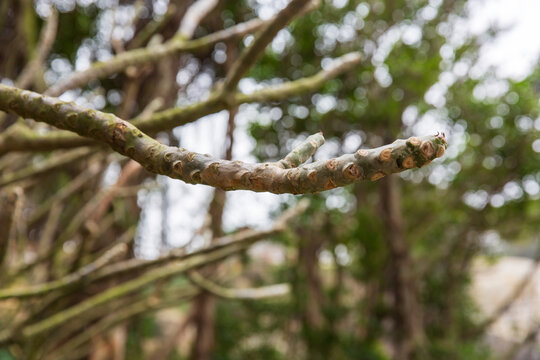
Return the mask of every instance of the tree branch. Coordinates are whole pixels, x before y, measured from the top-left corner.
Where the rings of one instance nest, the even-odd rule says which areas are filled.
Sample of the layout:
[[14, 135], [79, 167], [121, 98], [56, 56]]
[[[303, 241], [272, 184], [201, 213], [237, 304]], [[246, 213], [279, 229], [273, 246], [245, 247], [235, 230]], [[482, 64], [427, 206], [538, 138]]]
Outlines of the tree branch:
[[73, 73], [62, 79], [53, 86], [49, 88], [46, 94], [52, 96], [58, 96], [68, 90], [87, 84], [89, 81], [109, 76], [116, 73], [124, 70], [130, 66], [137, 66], [158, 61], [166, 57], [182, 52], [190, 52], [201, 51], [209, 48], [219, 42], [241, 37], [258, 29], [267, 22], [260, 19], [254, 19], [194, 40], [185, 41], [180, 37], [175, 37], [165, 43], [127, 51], [120, 54], [105, 62], [98, 62], [94, 63], [86, 70]]
[[0, 300], [11, 298], [21, 298], [32, 297], [45, 294], [57, 290], [61, 289], [83, 282], [90, 275], [103, 267], [127, 252], [127, 246], [125, 243], [121, 243], [114, 246], [93, 262], [81, 268], [75, 272], [67, 275], [60, 279], [47, 283], [21, 288], [0, 290]]
[[[156, 113], [149, 117], [145, 111], [137, 117], [130, 121], [142, 131], [151, 133], [168, 130], [194, 121], [204, 116], [241, 105], [245, 103], [278, 101], [301, 95], [315, 91], [327, 81], [349, 70], [360, 63], [363, 59], [361, 53], [353, 52], [336, 59], [325, 69], [312, 76], [276, 85], [268, 86], [260, 90], [247, 94], [238, 92], [224, 103], [215, 92], [207, 100], [181, 107], [169, 109]], [[44, 151], [62, 148], [68, 148], [88, 145], [94, 142], [89, 139], [80, 137], [66, 131], [55, 131], [44, 134], [39, 134], [27, 128], [14, 125], [0, 136], [0, 155], [12, 151]]]
[[177, 306], [182, 300], [186, 300], [195, 296], [200, 292], [194, 287], [186, 287], [183, 292], [172, 296], [168, 296], [164, 299], [157, 299], [151, 296], [128, 305], [114, 312], [88, 327], [82, 332], [71, 338], [58, 349], [58, 351], [55, 350], [55, 358], [64, 354], [69, 354], [86, 342], [91, 340], [93, 336], [97, 335], [118, 324], [128, 320], [138, 315], [172, 306]]
[[91, 148], [82, 148], [69, 151], [50, 158], [37, 164], [32, 164], [22, 169], [12, 173], [3, 174], [0, 178], [0, 188], [17, 181], [44, 174], [51, 171], [56, 170], [75, 161], [79, 161], [93, 154], [94, 150]]
[[196, 285], [214, 295], [225, 299], [246, 300], [254, 300], [278, 297], [284, 296], [290, 294], [290, 284], [285, 283], [255, 288], [232, 289], [223, 287], [207, 279], [198, 272], [196, 271], [190, 271], [188, 274], [189, 279]]
[[18, 194], [13, 188], [10, 188], [5, 191], [0, 193], [0, 203], [2, 206], [0, 209], [0, 269], [4, 269], [4, 262], [6, 258], [9, 244], [10, 235]]
[[13, 112], [20, 116], [44, 122], [62, 129], [69, 130], [105, 143], [118, 152], [129, 157], [143, 165], [148, 171], [178, 179], [190, 184], [204, 184], [225, 190], [240, 190], [264, 191], [276, 193], [312, 193], [347, 185], [362, 179], [376, 180], [386, 175], [415, 167], [421, 167], [444, 154], [446, 139], [441, 136], [414, 137], [407, 140], [398, 140], [389, 145], [370, 150], [360, 150], [354, 154], [349, 154], [325, 161], [321, 160], [316, 162], [291, 169], [284, 169], [271, 163], [251, 164], [238, 161], [229, 161], [216, 159], [210, 156], [191, 152], [185, 149], [163, 145], [142, 132], [132, 124], [113, 115], [85, 108], [50, 97], [0, 84], [0, 109]]
[[191, 39], [197, 27], [203, 18], [207, 16], [217, 5], [219, 2], [219, 0], [198, 0], [189, 7], [184, 16], [176, 35], [184, 39]]
[[[219, 260], [248, 248], [252, 243], [284, 230], [287, 222], [296, 217], [307, 208], [309, 200], [302, 200], [297, 205], [286, 210], [275, 222], [273, 228], [263, 231], [246, 230], [235, 234], [218, 239], [214, 245], [190, 254], [180, 254], [172, 252], [166, 257], [152, 261], [128, 261], [110, 265], [87, 280], [90, 281], [101, 279], [131, 271], [144, 269], [151, 265], [161, 264], [167, 261], [167, 264], [159, 268], [151, 270], [134, 279], [109, 289], [36, 323], [25, 326], [25, 322], [17, 326], [0, 331], [0, 343], [8, 342], [21, 335], [26, 338], [41, 334], [92, 310], [116, 300], [126, 295], [156, 282]], [[19, 326], [24, 326], [21, 330]], [[169, 262], [176, 259], [177, 261]]]
[[264, 26], [248, 48], [244, 51], [235, 63], [234, 63], [225, 80], [222, 91], [225, 96], [235, 90], [239, 81], [243, 77], [262, 55], [267, 45], [273, 40], [277, 33], [289, 23], [295, 17], [301, 14], [303, 8], [310, 0], [292, 0], [288, 5], [279, 12]]
[[26, 88], [33, 82], [35, 74], [40, 68], [52, 49], [56, 37], [58, 22], [58, 13], [54, 7], [50, 6], [50, 14], [41, 32], [37, 52], [33, 59], [26, 65], [21, 73], [18, 77], [15, 83], [17, 87]]

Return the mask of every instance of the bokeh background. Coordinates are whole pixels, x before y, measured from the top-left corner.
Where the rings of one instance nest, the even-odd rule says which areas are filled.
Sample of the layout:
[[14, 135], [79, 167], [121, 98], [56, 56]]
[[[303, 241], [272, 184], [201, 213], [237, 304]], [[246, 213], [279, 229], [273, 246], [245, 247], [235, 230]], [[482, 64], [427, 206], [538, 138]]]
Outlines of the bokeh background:
[[[237, 109], [221, 111], [157, 136], [160, 141], [223, 158], [228, 147], [234, 160], [275, 162], [310, 135], [322, 130], [327, 142], [314, 156], [315, 160], [391, 143], [394, 139], [445, 132], [449, 145], [444, 156], [427, 166], [372, 182], [365, 182], [309, 196], [278, 195], [240, 191], [217, 195], [212, 188], [145, 173], [137, 176], [138, 191], [115, 199], [97, 224], [104, 240], [117, 238], [127, 229], [135, 229], [130, 257], [155, 259], [172, 249], [196, 250], [208, 245], [213, 237], [246, 228], [267, 229], [282, 210], [307, 196], [312, 204], [285, 233], [258, 243], [240, 256], [224, 261], [208, 271], [221, 285], [230, 287], [257, 286], [286, 282], [292, 285], [290, 296], [273, 299], [239, 300], [196, 297], [157, 312], [140, 313], [91, 337], [80, 359], [540, 359], [537, 337], [540, 326], [540, 279], [536, 274], [540, 225], [540, 77], [539, 2], [532, 0], [367, 0], [327, 0], [280, 31], [257, 64], [239, 84], [240, 91], [248, 93], [265, 86], [312, 75], [336, 58], [351, 51], [361, 51], [366, 60], [312, 93], [277, 102], [240, 105]], [[58, 33], [32, 89], [41, 92], [64, 76], [134, 47], [167, 40], [173, 36], [190, 1], [46, 0], [0, 0], [0, 81], [11, 85], [32, 54], [52, 5], [58, 10]], [[249, 34], [237, 42], [220, 42], [208, 51], [179, 55], [139, 69], [135, 76], [119, 74], [64, 93], [60, 99], [130, 118], [160, 96], [166, 107], [182, 106], [203, 100], [254, 36]], [[65, 168], [42, 177], [37, 188], [24, 187], [16, 218], [26, 225], [16, 236], [27, 237], [28, 249], [18, 249], [21, 263], [34, 256], [32, 243], [43, 230], [44, 221], [29, 223], [30, 214], [51, 194], [58, 193], [78, 172]], [[196, 38], [256, 17], [268, 19], [285, 6], [287, 1], [253, 0], [235, 1], [221, 0], [195, 31]], [[63, 215], [68, 219], [100, 191], [115, 185], [127, 163], [121, 156], [108, 156], [87, 188], [68, 198]], [[88, 234], [79, 229], [62, 246], [68, 257]], [[19, 161], [40, 161], [50, 153], [3, 155]], [[0, 303], [0, 327], [10, 321], [5, 313], [13, 304]], [[142, 39], [139, 33], [150, 24], [158, 24], [152, 36]], [[6, 347], [0, 359], [11, 359], [22, 353]], [[0, 158], [5, 173], [17, 167]], [[132, 83], [137, 83], [137, 95], [128, 95]], [[216, 217], [216, 200], [223, 211]], [[178, 285], [188, 282], [185, 277], [177, 278]], [[204, 318], [201, 307], [213, 314]], [[208, 344], [204, 334], [212, 334]]]

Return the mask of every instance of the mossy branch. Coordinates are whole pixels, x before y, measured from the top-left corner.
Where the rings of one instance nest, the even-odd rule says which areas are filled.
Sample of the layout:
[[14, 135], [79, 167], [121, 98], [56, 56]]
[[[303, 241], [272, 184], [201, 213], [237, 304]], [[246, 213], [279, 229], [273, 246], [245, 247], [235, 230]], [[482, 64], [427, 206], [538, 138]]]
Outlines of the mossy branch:
[[2, 207], [0, 210], [0, 269], [4, 269], [4, 262], [8, 253], [9, 239], [12, 226], [13, 219], [15, 212], [15, 208], [17, 200], [18, 195], [16, 190], [12, 188], [8, 188], [6, 191], [0, 192], [0, 203]]
[[195, 52], [204, 50], [210, 48], [219, 42], [238, 38], [257, 30], [267, 22], [260, 19], [254, 19], [194, 40], [186, 40], [182, 37], [178, 36], [162, 44], [153, 45], [124, 52], [116, 56], [105, 62], [97, 62], [92, 64], [88, 69], [70, 74], [66, 78], [62, 79], [53, 86], [49, 88], [46, 94], [52, 96], [58, 96], [68, 90], [82, 86], [93, 80], [103, 78], [125, 70], [130, 66], [138, 66], [149, 63], [156, 62], [166, 57], [174, 55], [183, 52]]
[[24, 298], [37, 296], [61, 289], [83, 282], [90, 275], [100, 269], [104, 266], [127, 252], [128, 247], [125, 243], [121, 243], [114, 246], [93, 262], [70, 274], [60, 279], [46, 283], [22, 288], [8, 289], [0, 290], [0, 300], [11, 298]]
[[[80, 303], [36, 323], [25, 326], [5, 329], [0, 332], [0, 343], [10, 342], [21, 336], [27, 338], [39, 335], [52, 329], [72, 319], [109, 303], [152, 284], [157, 281], [166, 279], [178, 274], [195, 269], [247, 249], [253, 243], [269, 236], [285, 230], [288, 222], [307, 209], [309, 201], [304, 199], [295, 206], [288, 209], [277, 219], [271, 229], [262, 231], [245, 230], [238, 233], [220, 238], [211, 246], [200, 250], [194, 253], [180, 255], [174, 252], [158, 260], [144, 261], [134, 259], [110, 265], [87, 280], [92, 281], [130, 272], [145, 269], [150, 265], [166, 264], [158, 268], [153, 269], [138, 277], [100, 293]], [[69, 284], [74, 285], [83, 279]]]
[[[361, 53], [353, 52], [335, 59], [327, 68], [311, 76], [287, 82], [277, 85], [272, 85], [248, 94], [238, 92], [228, 98], [227, 102], [221, 100], [217, 94], [212, 94], [208, 99], [182, 107], [174, 108], [155, 113], [151, 116], [147, 116], [145, 111], [130, 122], [143, 131], [151, 133], [168, 130], [195, 121], [201, 117], [227, 109], [233, 108], [245, 103], [278, 101], [313, 92], [320, 88], [325, 82], [342, 74], [360, 63], [363, 59]], [[0, 135], [0, 155], [12, 151], [43, 151], [89, 145], [94, 142], [90, 139], [80, 137], [66, 131], [55, 131], [44, 134], [39, 134], [24, 126], [13, 125], [4, 134]]]
[[80, 346], [89, 341], [96, 335], [100, 334], [116, 325], [128, 320], [138, 315], [147, 313], [169, 307], [176, 306], [183, 301], [187, 301], [200, 293], [195, 287], [184, 287], [181, 292], [174, 293], [163, 298], [159, 299], [153, 296], [147, 297], [121, 308], [87, 327], [81, 332], [71, 338], [54, 351], [52, 358], [56, 359], [65, 354], [70, 354]]
[[272, 285], [255, 288], [245, 288], [237, 289], [223, 287], [206, 278], [196, 271], [192, 271], [188, 273], [189, 279], [196, 285], [214, 295], [225, 299], [236, 300], [254, 300], [272, 298], [285, 296], [290, 293], [290, 285], [286, 283]]
[[76, 161], [80, 161], [94, 153], [93, 149], [85, 147], [86, 148], [75, 149], [52, 157], [36, 164], [32, 164], [22, 169], [12, 173], [7, 173], [0, 176], [0, 188], [12, 183], [31, 177], [37, 176], [59, 169]]
[[318, 161], [290, 169], [284, 169], [271, 163], [263, 163], [253, 164], [236, 161], [221, 160], [184, 149], [164, 145], [148, 136], [132, 124], [113, 115], [89, 109], [54, 98], [0, 84], [0, 110], [13, 112], [20, 116], [44, 122], [62, 129], [69, 130], [107, 144], [116, 151], [138, 162], [149, 171], [182, 180], [187, 183], [208, 185], [225, 190], [245, 190], [300, 194], [317, 192], [347, 185], [363, 179], [376, 180], [386, 175], [425, 165], [443, 154], [446, 146], [446, 139], [437, 135], [396, 141], [389, 145], [369, 150], [360, 150], [353, 154], [343, 155], [337, 158]]

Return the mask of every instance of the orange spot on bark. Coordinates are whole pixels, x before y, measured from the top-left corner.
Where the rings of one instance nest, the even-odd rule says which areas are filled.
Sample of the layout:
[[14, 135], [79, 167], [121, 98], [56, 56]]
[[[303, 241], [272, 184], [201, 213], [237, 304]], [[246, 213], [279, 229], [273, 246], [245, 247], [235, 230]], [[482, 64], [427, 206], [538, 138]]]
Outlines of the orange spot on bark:
[[435, 151], [431, 142], [427, 141], [426, 141], [422, 144], [421, 149], [422, 152], [426, 158], [431, 159]]
[[436, 157], [438, 158], [442, 156], [444, 154], [445, 150], [443, 146], [439, 146], [439, 147], [437, 151]]
[[407, 140], [407, 144], [408, 143], [414, 146], [419, 146], [421, 143], [420, 139], [419, 139], [416, 137], [411, 137]]
[[386, 162], [390, 161], [392, 159], [391, 154], [391, 149], [385, 149], [380, 153], [379, 158], [381, 161]]
[[173, 163], [173, 168], [176, 173], [181, 174], [182, 172], [182, 163], [181, 161], [177, 161]]
[[336, 185], [332, 179], [329, 179], [324, 185], [324, 189], [327, 190], [331, 189], [336, 188]]
[[373, 175], [372, 176], [370, 179], [371, 181], [375, 181], [387, 175], [382, 172], [378, 172]]
[[312, 183], [316, 183], [317, 181], [317, 171], [315, 170], [310, 170], [308, 173], [308, 178]]
[[337, 161], [334, 159], [329, 159], [325, 164], [326, 168], [332, 171], [336, 170], [337, 166]]
[[349, 179], [356, 179], [360, 177], [360, 171], [358, 167], [355, 163], [349, 163], [344, 167], [343, 172], [344, 176]]
[[414, 160], [413, 156], [408, 156], [408, 157], [404, 159], [403, 163], [403, 167], [407, 169], [408, 169], [412, 168], [416, 166], [415, 160]]

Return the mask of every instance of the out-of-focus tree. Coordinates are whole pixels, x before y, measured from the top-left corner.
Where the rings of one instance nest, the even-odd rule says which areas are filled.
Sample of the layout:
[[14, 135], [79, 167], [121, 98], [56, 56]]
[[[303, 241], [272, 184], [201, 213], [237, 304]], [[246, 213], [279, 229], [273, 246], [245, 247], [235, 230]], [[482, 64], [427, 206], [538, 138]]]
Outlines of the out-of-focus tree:
[[[229, 358], [364, 359], [485, 359], [489, 354], [482, 337], [494, 319], [478, 320], [466, 290], [473, 257], [483, 250], [483, 240], [533, 241], [539, 215], [539, 167], [537, 73], [520, 82], [495, 79], [494, 75], [473, 76], [478, 49], [484, 39], [458, 35], [465, 17], [465, 1], [293, 1], [280, 3], [207, 0], [189, 1], [5, 1], [0, 4], [0, 37], [5, 45], [0, 50], [0, 121], [0, 281], [0, 340], [7, 358], [44, 359], [96, 358], [101, 359]], [[161, 255], [152, 260], [135, 257], [135, 234], [146, 206], [143, 194], [160, 190], [162, 219], [169, 215], [168, 185], [155, 174], [215, 187], [204, 226], [193, 237], [205, 240], [205, 247], [172, 248], [166, 222], [160, 237], [150, 239]], [[242, 229], [224, 236], [225, 191], [234, 189], [309, 194], [311, 205], [291, 199], [288, 209], [266, 230]], [[185, 140], [173, 130], [225, 109], [228, 114], [224, 151], [216, 158], [179, 147]], [[237, 120], [241, 114], [250, 113], [249, 131], [257, 143], [254, 154], [263, 163], [251, 164], [233, 160]], [[272, 265], [246, 251], [251, 244], [271, 238], [279, 243], [262, 247], [267, 254], [281, 254], [284, 260]], [[447, 137], [438, 131], [448, 132], [450, 145], [443, 162], [427, 164], [444, 153]], [[168, 326], [154, 313], [165, 308], [173, 325]]]

